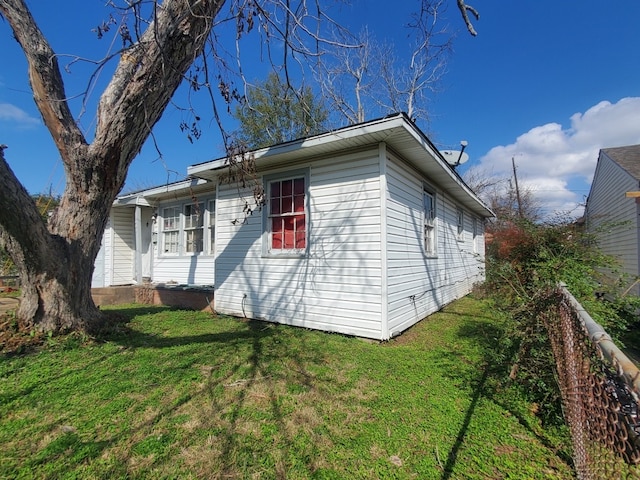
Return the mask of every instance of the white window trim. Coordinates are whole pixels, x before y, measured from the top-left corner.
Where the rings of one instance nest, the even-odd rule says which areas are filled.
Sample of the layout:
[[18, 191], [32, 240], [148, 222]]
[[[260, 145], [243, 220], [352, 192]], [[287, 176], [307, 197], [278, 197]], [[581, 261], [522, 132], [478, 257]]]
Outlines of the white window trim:
[[474, 254], [478, 253], [478, 221], [477, 217], [473, 216], [472, 221], [472, 250]]
[[[184, 255], [203, 255], [205, 252], [204, 234], [205, 230], [205, 218], [208, 213], [205, 209], [206, 202], [198, 200], [194, 202], [188, 202], [183, 205], [183, 231], [184, 249], [185, 247]], [[194, 232], [194, 236], [200, 230], [201, 241], [199, 246], [201, 250], [188, 251], [189, 245], [188, 239], [189, 232]], [[191, 225], [187, 226], [188, 220], [195, 215], [197, 215], [197, 219], [196, 226]], [[188, 216], [186, 211], [188, 207], [196, 206], [195, 211], [189, 214]]]
[[[207, 196], [198, 197], [196, 202], [189, 198], [185, 198], [180, 201], [160, 204], [158, 207], [158, 234], [159, 240], [158, 257], [171, 257], [214, 256], [213, 248], [210, 237], [211, 227], [210, 222], [212, 218], [209, 209], [212, 199], [214, 208], [216, 207], [215, 197]], [[185, 210], [187, 205], [194, 205], [197, 204], [203, 204], [203, 224], [202, 228], [203, 236], [203, 250], [198, 252], [187, 252], [186, 243], [186, 239], [187, 231], [195, 229], [186, 227], [186, 219]], [[165, 209], [177, 208], [179, 213], [178, 220], [178, 226], [177, 230], [165, 230], [164, 225], [164, 221]], [[177, 232], [178, 239], [177, 252], [165, 252], [165, 233], [172, 231]], [[212, 219], [215, 221], [215, 212]]]
[[[422, 215], [423, 219], [422, 246], [424, 255], [429, 258], [437, 258], [438, 254], [438, 219], [437, 196], [435, 190], [424, 184], [422, 195]], [[425, 203], [425, 196], [427, 195], [431, 196], [433, 214], [433, 218], [430, 226], [427, 222]], [[427, 228], [431, 228], [431, 238], [433, 246], [431, 251], [427, 250]]]
[[[310, 210], [309, 206], [310, 176], [309, 169], [299, 169], [301, 170], [287, 171], [263, 176], [263, 181], [266, 203], [265, 208], [262, 209], [262, 257], [297, 258], [305, 257], [308, 253], [310, 242], [309, 226], [310, 224]], [[270, 193], [270, 183], [276, 181], [283, 181], [303, 177], [305, 181], [305, 200], [304, 204], [305, 214], [305, 248], [299, 249], [273, 250], [271, 247], [271, 234], [270, 207], [269, 203]]]
[[456, 212], [456, 237], [458, 241], [462, 242], [465, 238], [465, 228], [464, 230], [465, 215], [464, 211], [461, 207], [457, 207]]
[[[181, 236], [180, 232], [181, 224], [181, 207], [178, 205], [173, 204], [169, 205], [164, 205], [160, 207], [161, 216], [159, 224], [161, 226], [160, 231], [161, 247], [159, 250], [162, 256], [168, 256], [173, 257], [179, 255], [181, 246], [180, 243]], [[177, 225], [173, 228], [167, 229], [165, 223], [166, 219], [170, 217], [166, 216], [168, 209], [171, 209], [178, 212], [177, 217], [174, 215], [171, 217], [176, 218]], [[176, 235], [176, 251], [167, 251], [166, 248], [167, 242], [166, 240], [169, 233]]]
[[217, 203], [217, 199], [214, 197], [206, 200], [207, 221], [206, 234], [205, 248], [206, 254], [211, 256], [215, 256], [215, 247], [216, 243], [215, 239], [216, 225], [215, 226], [217, 211], [216, 213]]

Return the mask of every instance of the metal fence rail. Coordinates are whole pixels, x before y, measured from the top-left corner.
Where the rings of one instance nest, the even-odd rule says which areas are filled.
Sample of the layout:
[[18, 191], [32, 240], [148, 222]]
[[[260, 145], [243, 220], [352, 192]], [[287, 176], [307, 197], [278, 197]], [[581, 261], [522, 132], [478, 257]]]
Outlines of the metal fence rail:
[[572, 437], [574, 466], [579, 479], [607, 479], [640, 478], [640, 424], [638, 404], [640, 396], [640, 371], [614, 343], [604, 329], [594, 321], [564, 286], [560, 285], [553, 294], [556, 298], [556, 308], [544, 315], [543, 321], [548, 333], [556, 365], [565, 416]]

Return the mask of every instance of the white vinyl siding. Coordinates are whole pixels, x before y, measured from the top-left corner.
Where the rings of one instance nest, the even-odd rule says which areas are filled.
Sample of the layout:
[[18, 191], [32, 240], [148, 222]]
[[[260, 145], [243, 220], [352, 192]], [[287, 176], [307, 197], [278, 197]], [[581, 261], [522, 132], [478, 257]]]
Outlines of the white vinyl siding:
[[113, 256], [111, 259], [112, 265], [111, 269], [112, 275], [111, 285], [129, 285], [134, 283], [134, 264], [135, 246], [134, 223], [134, 208], [113, 208], [111, 212], [111, 218], [113, 237]]
[[[263, 249], [262, 220], [259, 215], [251, 215], [243, 222], [242, 208], [244, 204], [235, 185], [221, 186], [218, 193], [217, 224], [217, 251], [215, 307], [219, 312], [282, 323], [381, 339], [382, 276], [380, 223], [379, 170], [378, 155], [376, 150], [317, 161], [309, 168], [307, 251], [303, 257], [264, 256]], [[286, 169], [264, 172], [264, 176], [283, 175], [306, 167], [302, 163]], [[243, 195], [250, 198], [251, 194], [248, 190]]]
[[637, 181], [602, 152], [597, 166], [586, 209], [587, 230], [595, 236], [599, 248], [605, 254], [613, 256], [620, 261], [623, 272], [633, 277], [639, 274], [638, 241], [638, 206], [633, 198], [627, 198], [624, 194], [628, 191], [637, 191], [639, 186]]
[[[437, 219], [437, 231], [438, 257], [425, 256], [423, 245], [423, 182], [417, 173], [401, 161], [392, 157], [387, 164], [387, 172], [388, 290], [388, 315], [389, 331], [391, 336], [399, 333], [450, 302], [469, 293], [475, 283], [484, 280], [484, 258], [474, 252], [473, 235], [463, 233], [472, 231], [471, 214], [463, 215], [462, 236], [458, 232], [459, 207], [442, 191], [435, 191]], [[479, 230], [475, 241], [483, 243], [482, 234]]]
[[92, 278], [92, 288], [105, 287], [111, 285], [111, 277], [112, 239], [111, 216], [108, 217], [101, 242], [101, 246], [94, 265], [94, 270]]
[[192, 255], [190, 256], [168, 257], [156, 258], [154, 263], [153, 272], [153, 279], [154, 283], [172, 283], [196, 285], [214, 285], [214, 273], [215, 265], [213, 256]]

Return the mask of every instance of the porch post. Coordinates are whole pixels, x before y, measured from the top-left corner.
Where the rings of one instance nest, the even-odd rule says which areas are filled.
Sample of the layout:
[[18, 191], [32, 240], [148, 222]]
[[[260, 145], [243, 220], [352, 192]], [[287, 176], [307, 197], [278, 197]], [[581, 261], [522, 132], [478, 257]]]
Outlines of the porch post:
[[141, 209], [141, 205], [136, 205], [135, 208], [134, 224], [135, 242], [134, 265], [134, 278], [137, 284], [142, 284], [142, 254], [141, 250], [142, 246], [142, 230]]

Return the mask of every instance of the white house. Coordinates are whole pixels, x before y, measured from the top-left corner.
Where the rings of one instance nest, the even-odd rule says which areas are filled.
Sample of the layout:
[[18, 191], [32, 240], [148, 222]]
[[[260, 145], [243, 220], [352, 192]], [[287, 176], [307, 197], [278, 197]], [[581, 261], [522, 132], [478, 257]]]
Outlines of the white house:
[[494, 214], [475, 195], [422, 132], [403, 113], [251, 152], [257, 167], [256, 180], [265, 188], [265, 206], [245, 218], [242, 207], [253, 199], [250, 184], [243, 188], [228, 178], [228, 163], [224, 158], [188, 167], [189, 180], [151, 189], [118, 198], [114, 205], [96, 268], [95, 285], [133, 284], [145, 280], [155, 283], [172, 282], [215, 286], [214, 305], [216, 312], [383, 340], [393, 337], [446, 304], [469, 293], [473, 285], [484, 280], [484, 220]]
[[[593, 234], [601, 251], [619, 260], [622, 272], [628, 275], [630, 287], [640, 273], [640, 203], [640, 149], [640, 145], [627, 146], [600, 150], [592, 184], [585, 209], [585, 220], [587, 231]], [[637, 285], [632, 289], [637, 295], [640, 291]]]

